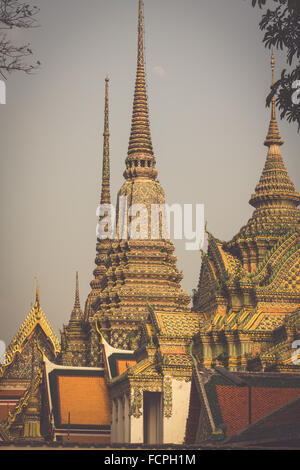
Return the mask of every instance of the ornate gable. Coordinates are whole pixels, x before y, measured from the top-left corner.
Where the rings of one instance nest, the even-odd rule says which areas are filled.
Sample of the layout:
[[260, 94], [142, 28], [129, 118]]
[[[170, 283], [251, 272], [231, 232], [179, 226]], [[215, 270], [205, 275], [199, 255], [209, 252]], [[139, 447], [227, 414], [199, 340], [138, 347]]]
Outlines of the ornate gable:
[[60, 351], [60, 343], [56, 335], [40, 306], [40, 300], [38, 287], [37, 286], [36, 300], [27, 317], [17, 333], [9, 345], [6, 351], [5, 362], [0, 368], [0, 378], [22, 378], [27, 379], [31, 378], [32, 369], [37, 365], [39, 354], [36, 354], [37, 345], [38, 343], [47, 356], [54, 359]]

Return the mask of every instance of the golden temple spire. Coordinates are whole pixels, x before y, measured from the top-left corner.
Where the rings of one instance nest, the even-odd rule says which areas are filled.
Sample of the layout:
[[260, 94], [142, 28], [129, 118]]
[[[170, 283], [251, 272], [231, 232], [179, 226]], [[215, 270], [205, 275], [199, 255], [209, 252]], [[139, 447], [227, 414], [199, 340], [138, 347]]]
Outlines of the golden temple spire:
[[[102, 205], [111, 203], [110, 186], [110, 168], [109, 145], [109, 139], [110, 135], [109, 128], [109, 78], [106, 76], [105, 83], [105, 98], [104, 121], [104, 131], [103, 135], [104, 139], [103, 146], [103, 160], [102, 183], [101, 197], [100, 204]], [[93, 272], [94, 278], [90, 283], [91, 291], [88, 296], [85, 306], [85, 319], [87, 319], [94, 314], [92, 306], [98, 296], [100, 287], [100, 282], [106, 270], [105, 261], [106, 255], [110, 245], [110, 240], [106, 239], [102, 240], [98, 239], [96, 247], [96, 260], [95, 258], [96, 267]], [[107, 216], [108, 211], [105, 210], [103, 217]]]
[[103, 162], [102, 179], [101, 200], [101, 204], [110, 204], [111, 200], [110, 195], [110, 170], [109, 147], [109, 139], [110, 135], [109, 130], [109, 79], [110, 78], [106, 77], [105, 82], [105, 100], [104, 123], [104, 131], [103, 135], [104, 139], [103, 148]]
[[[275, 104], [275, 96], [272, 100], [271, 120], [269, 130], [265, 144], [269, 149], [264, 169], [259, 182], [255, 189], [255, 193], [251, 198], [250, 203], [253, 207], [262, 209], [263, 218], [272, 210], [278, 219], [274, 219], [277, 224], [283, 223], [287, 225], [298, 224], [295, 222], [299, 217], [299, 210], [296, 209], [300, 202], [299, 195], [296, 191], [294, 186], [286, 170], [280, 149], [280, 146], [284, 143], [279, 133], [276, 117]], [[275, 82], [274, 75], [275, 63], [273, 50], [272, 52], [271, 62], [272, 74], [272, 86]], [[277, 201], [281, 200], [281, 206]], [[268, 206], [268, 211], [265, 210]]]
[[[300, 221], [300, 213], [298, 206], [300, 203], [300, 194], [296, 192], [295, 187], [289, 176], [282, 156], [280, 147], [283, 143], [277, 126], [275, 107], [275, 96], [272, 100], [271, 120], [268, 134], [265, 143], [268, 148], [268, 152], [265, 164], [259, 181], [249, 202], [256, 209], [251, 218], [246, 225], [235, 238], [246, 239], [253, 236], [260, 236], [262, 240], [269, 240], [265, 247], [269, 246], [289, 230], [297, 226]], [[271, 65], [272, 69], [272, 86], [274, 83], [274, 69], [275, 67], [274, 54], [272, 53]], [[261, 250], [260, 262], [265, 253]]]
[[[271, 119], [268, 134], [265, 141], [264, 146], [265, 144], [268, 148], [272, 145], [281, 145], [284, 143], [280, 135], [276, 117], [275, 95], [272, 98]], [[275, 63], [274, 52], [272, 51], [271, 61], [272, 77], [272, 86], [274, 85], [275, 81], [274, 71], [275, 69]]]
[[144, 31], [143, 8], [143, 0], [139, 0], [138, 31], [138, 44], [137, 69], [133, 108], [131, 131], [129, 142], [128, 153], [126, 161], [127, 169], [124, 174], [125, 178], [131, 178], [137, 176], [142, 176], [155, 178], [158, 172], [154, 169], [155, 161], [153, 151], [150, 129], [148, 106], [145, 71], [144, 48]]
[[[265, 143], [268, 148], [267, 158], [259, 181], [249, 202], [255, 209], [252, 216], [247, 223], [227, 246], [235, 249], [246, 246], [251, 258], [255, 259], [257, 253], [259, 253], [256, 261], [255, 266], [262, 261], [267, 251], [284, 235], [290, 230], [299, 226], [300, 220], [300, 211], [298, 207], [300, 203], [300, 194], [297, 192], [285, 166], [280, 147], [283, 143], [280, 136], [276, 119], [275, 104], [275, 96], [272, 100], [271, 120], [268, 134]], [[275, 64], [273, 51], [272, 53], [271, 65], [272, 69], [272, 86], [275, 82], [274, 75]], [[253, 263], [249, 261], [248, 266]]]

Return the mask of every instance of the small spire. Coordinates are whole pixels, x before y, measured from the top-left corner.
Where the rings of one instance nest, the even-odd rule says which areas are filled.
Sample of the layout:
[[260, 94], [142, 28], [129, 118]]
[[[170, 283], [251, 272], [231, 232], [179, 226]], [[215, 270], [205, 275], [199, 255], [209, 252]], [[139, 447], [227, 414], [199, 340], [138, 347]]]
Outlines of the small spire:
[[[269, 147], [272, 145], [281, 145], [284, 143], [280, 135], [278, 125], [276, 118], [276, 109], [275, 96], [273, 96], [272, 99], [271, 120], [270, 122], [268, 134], [264, 143], [265, 146]], [[272, 50], [271, 62], [272, 76], [272, 87], [274, 86], [275, 82], [275, 64], [274, 51]]]
[[41, 315], [40, 300], [40, 290], [38, 281], [36, 278], [36, 298], [35, 302], [34, 307], [35, 314], [37, 319], [40, 319]]
[[110, 196], [110, 169], [109, 146], [109, 139], [110, 135], [109, 130], [109, 79], [110, 78], [106, 77], [105, 82], [105, 100], [104, 123], [104, 131], [103, 135], [104, 139], [103, 146], [103, 162], [102, 179], [101, 200], [101, 204], [110, 204], [111, 199]]
[[79, 289], [79, 281], [78, 272], [76, 272], [76, 280], [75, 299], [74, 306], [71, 315], [71, 320], [78, 320], [82, 319], [83, 315], [80, 304]]
[[[109, 128], [109, 78], [105, 77], [105, 98], [104, 121], [104, 130], [103, 135], [104, 139], [103, 144], [103, 159], [102, 182], [100, 205], [107, 205], [111, 203], [110, 188], [110, 172], [109, 139], [110, 135]], [[100, 284], [100, 280], [106, 270], [105, 263], [102, 256], [105, 255], [106, 250], [103, 251], [103, 241], [105, 246], [107, 240], [99, 240], [98, 238], [96, 248], [97, 253], [95, 263], [96, 261], [96, 267], [93, 272], [94, 278], [90, 284], [92, 290], [91, 291], [85, 304], [85, 320], [94, 313], [92, 307], [93, 304], [97, 297]], [[108, 215], [108, 211], [105, 210], [101, 219]]]

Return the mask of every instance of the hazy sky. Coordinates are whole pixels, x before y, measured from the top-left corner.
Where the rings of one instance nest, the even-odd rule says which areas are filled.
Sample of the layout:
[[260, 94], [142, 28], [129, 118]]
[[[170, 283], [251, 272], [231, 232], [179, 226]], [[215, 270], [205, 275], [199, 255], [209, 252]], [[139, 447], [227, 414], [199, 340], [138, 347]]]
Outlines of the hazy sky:
[[[17, 34], [18, 41], [30, 41], [37, 60], [42, 62], [42, 69], [33, 76], [13, 74], [7, 80], [7, 105], [0, 105], [1, 179], [1, 284], [0, 289], [1, 339], [9, 341], [24, 320], [34, 299], [34, 277], [39, 278], [42, 307], [56, 332], [67, 322], [74, 302], [75, 271], [79, 271], [82, 308], [87, 296], [94, 266], [96, 235], [96, 209], [100, 195], [104, 94], [104, 78], [110, 75], [111, 183], [113, 201], [122, 182], [129, 136], [136, 65], [137, 21], [138, 0], [36, 0], [35, 4], [40, 7], [40, 29]], [[262, 145], [269, 125], [270, 111], [265, 108], [265, 98], [270, 86], [270, 53], [262, 44], [263, 35], [258, 28], [261, 10], [252, 8], [250, 0], [145, 0], [146, 61], [152, 137], [160, 181], [165, 190], [168, 203], [204, 203], [209, 230], [221, 239], [230, 240], [247, 221], [253, 211], [248, 202], [262, 171], [267, 149]], [[288, 171], [299, 192], [300, 186], [300, 137], [295, 126], [280, 121], [280, 131], [286, 143], [282, 149]], [[197, 285], [200, 267], [200, 252], [185, 252], [183, 242], [175, 242], [178, 266], [184, 273], [183, 286], [189, 294]], [[284, 57], [277, 54], [277, 72], [285, 66]]]

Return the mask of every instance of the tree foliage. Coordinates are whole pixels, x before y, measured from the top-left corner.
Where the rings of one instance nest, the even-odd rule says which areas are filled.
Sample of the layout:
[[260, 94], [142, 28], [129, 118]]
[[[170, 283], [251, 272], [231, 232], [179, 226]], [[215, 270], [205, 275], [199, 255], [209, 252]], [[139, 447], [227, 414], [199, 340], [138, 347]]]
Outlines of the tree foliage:
[[28, 73], [33, 72], [40, 64], [39, 62], [33, 63], [28, 58], [33, 54], [29, 44], [17, 45], [14, 42], [12, 32], [13, 34], [14, 29], [26, 29], [38, 26], [35, 18], [39, 10], [38, 8], [20, 0], [0, 0], [0, 74], [3, 78], [7, 78], [7, 74], [16, 71], [22, 71]]
[[[265, 32], [263, 40], [266, 47], [270, 48], [276, 48], [285, 51], [287, 63], [291, 68], [282, 70], [280, 79], [273, 86], [270, 93], [267, 98], [267, 105], [269, 106], [274, 95], [276, 96], [276, 104], [281, 113], [281, 118], [285, 118], [289, 122], [294, 122], [298, 123], [298, 132], [300, 129], [300, 104], [295, 104], [292, 98], [295, 93], [295, 84], [300, 78], [300, 0], [272, 0], [273, 6], [272, 10], [268, 8], [263, 15], [259, 25], [261, 30]], [[266, 6], [266, 0], [251, 0], [253, 7], [258, 6], [261, 8]]]

